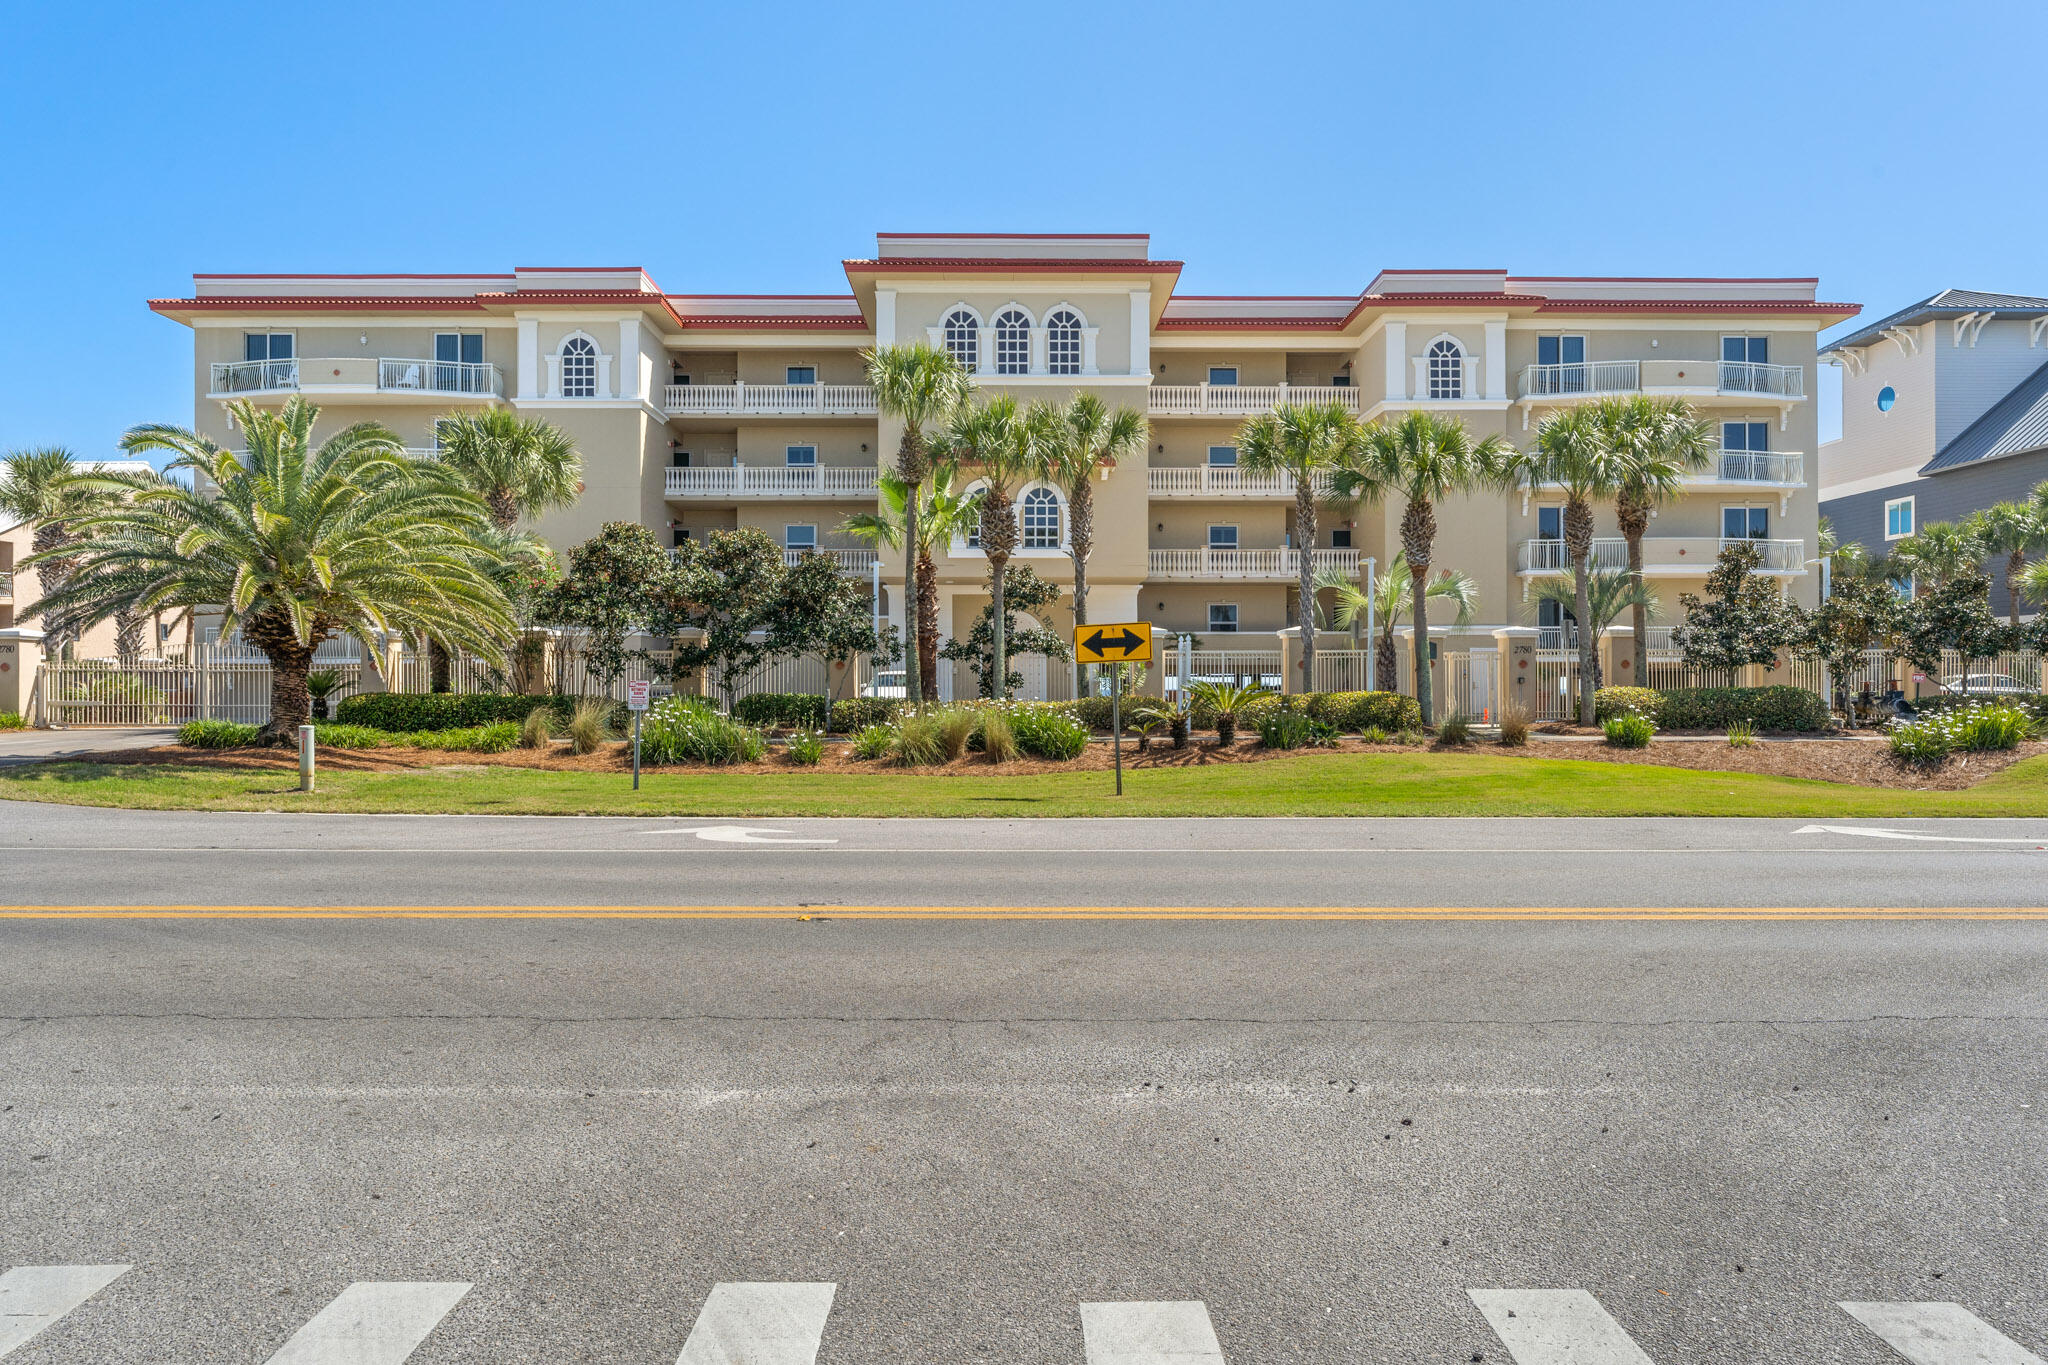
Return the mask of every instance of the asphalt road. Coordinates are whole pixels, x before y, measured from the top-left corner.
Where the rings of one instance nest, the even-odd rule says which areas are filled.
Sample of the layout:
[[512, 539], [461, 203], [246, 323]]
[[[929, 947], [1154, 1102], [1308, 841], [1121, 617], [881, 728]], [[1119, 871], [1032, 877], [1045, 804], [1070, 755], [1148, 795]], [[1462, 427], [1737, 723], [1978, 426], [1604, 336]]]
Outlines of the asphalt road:
[[[1657, 1362], [1896, 1362], [1903, 1358], [1839, 1303], [1953, 1303], [2012, 1350], [2048, 1351], [2048, 925], [2037, 919], [1395, 921], [1002, 919], [1002, 908], [1063, 905], [1510, 904], [1500, 879], [1533, 862], [1550, 891], [1569, 889], [1568, 849], [1588, 904], [1742, 905], [1774, 875], [1795, 895], [1887, 893], [1878, 904], [2040, 903], [2031, 844], [1938, 845], [1741, 822], [1024, 822], [1013, 826], [791, 821], [745, 827], [842, 842], [775, 849], [698, 838], [707, 821], [378, 820], [150, 815], [0, 805], [0, 849], [18, 904], [786, 904], [801, 884], [871, 904], [990, 905], [982, 919], [744, 918], [11, 918], [0, 921], [0, 1266], [131, 1266], [5, 1356], [5, 1365], [618, 1362], [807, 1361], [810, 1356], [705, 1354], [741, 1283], [819, 1284], [820, 1365], [976, 1362], [1213, 1365], [1214, 1355], [1114, 1355], [1096, 1304], [1198, 1302], [1227, 1363], [1639, 1365], [1608, 1333]], [[412, 1282], [413, 1354], [308, 1346], [355, 1283]], [[1930, 823], [1886, 827], [1967, 838], [2029, 839], [2023, 826]], [[2018, 1365], [2029, 1357], [1925, 1350], [1942, 1365]], [[0, 1353], [21, 1322], [0, 1296]]]

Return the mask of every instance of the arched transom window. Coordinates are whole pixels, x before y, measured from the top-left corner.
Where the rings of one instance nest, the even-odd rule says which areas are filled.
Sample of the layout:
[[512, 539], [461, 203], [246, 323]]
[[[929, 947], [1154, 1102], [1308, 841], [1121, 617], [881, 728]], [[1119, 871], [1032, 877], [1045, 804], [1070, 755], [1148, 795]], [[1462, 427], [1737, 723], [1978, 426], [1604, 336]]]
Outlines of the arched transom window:
[[562, 347], [560, 358], [560, 380], [562, 397], [597, 397], [598, 353], [595, 344], [585, 337], [571, 337]]
[[1060, 505], [1056, 494], [1048, 488], [1040, 487], [1026, 492], [1019, 505], [1021, 517], [1022, 547], [1026, 549], [1058, 549], [1060, 544]]
[[1061, 309], [1050, 315], [1046, 320], [1049, 372], [1055, 375], [1079, 375], [1082, 371], [1082, 324], [1080, 318], [1070, 310]]
[[970, 373], [977, 371], [979, 360], [979, 322], [973, 313], [963, 308], [949, 313], [943, 323], [943, 343], [946, 350], [963, 369]]
[[1427, 355], [1427, 375], [1428, 397], [1432, 399], [1458, 399], [1463, 397], [1464, 367], [1464, 355], [1458, 343], [1447, 338], [1432, 343]]
[[994, 328], [996, 374], [1023, 375], [1029, 372], [1031, 323], [1029, 317], [1019, 309], [1007, 309], [996, 318]]

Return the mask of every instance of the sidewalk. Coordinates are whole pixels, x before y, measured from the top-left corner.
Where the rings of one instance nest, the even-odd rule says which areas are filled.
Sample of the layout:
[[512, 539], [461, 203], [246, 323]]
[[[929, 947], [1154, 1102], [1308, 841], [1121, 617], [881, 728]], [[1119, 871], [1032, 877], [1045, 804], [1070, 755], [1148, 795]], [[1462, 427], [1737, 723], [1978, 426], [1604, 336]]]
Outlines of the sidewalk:
[[172, 742], [177, 732], [175, 727], [159, 728], [79, 728], [63, 730], [29, 730], [0, 732], [0, 766], [13, 766], [52, 759], [153, 746]]

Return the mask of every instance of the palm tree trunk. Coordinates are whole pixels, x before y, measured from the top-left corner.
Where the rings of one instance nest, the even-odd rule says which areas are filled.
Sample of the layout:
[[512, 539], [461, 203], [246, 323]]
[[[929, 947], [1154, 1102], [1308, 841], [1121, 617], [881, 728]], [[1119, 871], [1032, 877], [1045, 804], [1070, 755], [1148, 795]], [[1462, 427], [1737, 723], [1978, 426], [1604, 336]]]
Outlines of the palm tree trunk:
[[430, 678], [430, 692], [436, 694], [446, 694], [452, 691], [452, 660], [449, 650], [440, 641], [429, 639], [428, 651]]
[[[1085, 474], [1069, 491], [1069, 553], [1073, 568], [1072, 613], [1076, 629], [1087, 624], [1087, 562], [1092, 549], [1092, 481]], [[1087, 683], [1089, 666], [1076, 659], [1075, 666], [1075, 694], [1077, 698], [1090, 695]]]
[[131, 610], [122, 610], [114, 612], [116, 656], [123, 667], [134, 667], [143, 651], [145, 629], [148, 623], [141, 613]]
[[1422, 723], [1433, 724], [1432, 685], [1428, 658], [1427, 578], [1436, 524], [1431, 502], [1425, 498], [1411, 498], [1404, 513], [1402, 528], [1403, 546], [1410, 570], [1413, 600], [1409, 608], [1414, 626], [1414, 686]]
[[1298, 610], [1301, 646], [1299, 692], [1314, 691], [1314, 665], [1316, 642], [1314, 617], [1315, 605], [1314, 565], [1316, 534], [1316, 514], [1314, 500], [1314, 472], [1309, 470], [1298, 471], [1296, 479], [1298, 559]]
[[244, 619], [242, 626], [243, 638], [260, 650], [268, 660], [272, 671], [270, 717], [256, 738], [259, 745], [296, 746], [298, 728], [310, 719], [311, 703], [307, 680], [318, 639], [305, 643], [298, 640], [287, 615], [277, 611], [265, 611]]
[[[1642, 542], [1647, 530], [1649, 507], [1638, 499], [1625, 495], [1617, 500], [1617, 513], [1621, 531], [1626, 543], [1628, 569], [1632, 586], [1640, 591], [1643, 581], [1643, 559]], [[1646, 686], [1648, 608], [1639, 601], [1631, 607], [1633, 642], [1632, 675], [1627, 681], [1634, 686]]]
[[[924, 692], [923, 682], [927, 664], [925, 655], [923, 626], [926, 603], [920, 591], [921, 567], [927, 558], [922, 549], [918, 531], [918, 504], [921, 494], [921, 481], [909, 490], [904, 509], [904, 542], [906, 553], [904, 576], [904, 619], [906, 637], [915, 634], [917, 658], [905, 669], [906, 701], [912, 707], [921, 704]], [[937, 662], [934, 656], [929, 665], [935, 679]], [[935, 613], [935, 599], [930, 606]], [[910, 439], [906, 432], [905, 443]]]
[[1375, 645], [1375, 689], [1391, 693], [1397, 692], [1397, 656], [1392, 619], [1390, 615], [1380, 629], [1379, 638]]
[[1598, 641], [1590, 622], [1589, 581], [1593, 520], [1590, 506], [1581, 499], [1567, 501], [1564, 518], [1565, 537], [1574, 579], [1575, 622], [1578, 628], [1580, 724], [1589, 727], [1594, 724], [1596, 679], [1595, 675]]
[[[937, 700], [939, 696], [938, 675], [939, 657], [938, 600], [935, 561], [928, 552], [921, 552], [916, 559], [916, 579], [919, 589], [917, 613], [913, 627], [907, 622], [907, 628], [914, 631], [914, 658], [906, 668], [906, 686], [913, 671], [919, 679], [922, 696]], [[908, 642], [906, 648], [913, 648]]]
[[2020, 605], [2018, 581], [2024, 569], [2026, 554], [2024, 550], [2016, 550], [2008, 553], [2005, 574], [2005, 584], [2008, 595], [2008, 618], [2010, 626], [2017, 628], [2020, 623]]
[[991, 559], [992, 637], [992, 671], [990, 677], [991, 697], [999, 701], [1007, 701], [1007, 667], [1005, 625], [1005, 580], [1007, 557]]
[[489, 518], [499, 531], [510, 534], [517, 525], [520, 511], [518, 498], [512, 490], [500, 487], [492, 489], [485, 499]]

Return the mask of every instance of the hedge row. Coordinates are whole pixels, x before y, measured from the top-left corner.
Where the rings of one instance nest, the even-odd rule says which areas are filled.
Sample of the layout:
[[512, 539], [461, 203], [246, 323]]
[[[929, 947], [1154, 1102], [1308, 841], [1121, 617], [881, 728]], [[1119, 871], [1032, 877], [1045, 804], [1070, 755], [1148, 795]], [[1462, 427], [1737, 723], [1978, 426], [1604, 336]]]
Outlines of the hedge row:
[[544, 706], [554, 710], [564, 725], [579, 699], [565, 696], [532, 696], [489, 693], [453, 694], [366, 693], [347, 697], [337, 708], [335, 721], [397, 733], [409, 733], [471, 728], [504, 722], [523, 723], [530, 712]]
[[1730, 723], [1747, 720], [1758, 729], [1769, 731], [1815, 732], [1824, 729], [1830, 721], [1830, 710], [1818, 693], [1788, 684], [1753, 688], [1730, 687], [1679, 689], [1663, 693], [1654, 720], [1660, 730], [1725, 730]]
[[807, 693], [757, 693], [738, 698], [731, 711], [734, 719], [748, 725], [789, 729], [817, 729], [823, 727], [826, 717], [826, 704], [823, 696]]

